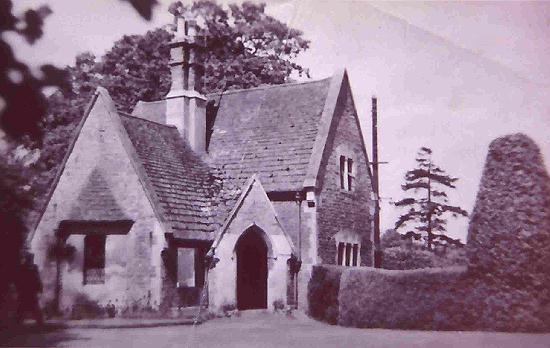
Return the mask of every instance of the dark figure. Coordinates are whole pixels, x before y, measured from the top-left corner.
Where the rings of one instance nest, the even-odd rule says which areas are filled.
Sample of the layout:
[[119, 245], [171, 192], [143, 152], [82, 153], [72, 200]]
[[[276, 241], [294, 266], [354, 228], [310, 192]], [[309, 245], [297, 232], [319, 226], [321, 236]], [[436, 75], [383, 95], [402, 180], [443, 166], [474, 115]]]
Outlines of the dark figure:
[[17, 320], [18, 324], [23, 322], [25, 313], [30, 312], [32, 313], [38, 325], [43, 325], [43, 317], [38, 300], [38, 294], [42, 292], [42, 284], [37, 266], [33, 263], [32, 254], [25, 254], [22, 258], [22, 262], [20, 266], [20, 270], [16, 275], [16, 286], [18, 297]]

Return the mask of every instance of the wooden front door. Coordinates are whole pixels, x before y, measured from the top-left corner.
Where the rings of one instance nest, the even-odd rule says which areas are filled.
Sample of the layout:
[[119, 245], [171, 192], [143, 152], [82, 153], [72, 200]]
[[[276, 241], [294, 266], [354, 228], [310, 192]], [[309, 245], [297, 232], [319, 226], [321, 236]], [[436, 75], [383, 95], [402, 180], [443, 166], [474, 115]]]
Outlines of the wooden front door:
[[237, 306], [239, 310], [263, 308], [267, 308], [267, 277], [268, 273], [267, 264], [267, 246], [259, 231], [251, 230], [247, 230], [241, 237], [237, 243], [236, 251], [237, 261]]

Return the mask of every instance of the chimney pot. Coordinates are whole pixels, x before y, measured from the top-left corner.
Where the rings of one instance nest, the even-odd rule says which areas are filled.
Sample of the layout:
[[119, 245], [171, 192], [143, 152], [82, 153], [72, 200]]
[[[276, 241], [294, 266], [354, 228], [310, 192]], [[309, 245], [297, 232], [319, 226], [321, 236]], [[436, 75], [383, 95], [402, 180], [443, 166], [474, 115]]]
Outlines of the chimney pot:
[[167, 103], [166, 116], [166, 123], [175, 126], [183, 137], [187, 140], [195, 152], [201, 153], [205, 151], [206, 143], [206, 97], [201, 94], [203, 65], [201, 55], [204, 45], [198, 38], [198, 28], [196, 19], [176, 17], [176, 32], [174, 38], [169, 45], [171, 52], [170, 68], [172, 81], [170, 90], [165, 98]]

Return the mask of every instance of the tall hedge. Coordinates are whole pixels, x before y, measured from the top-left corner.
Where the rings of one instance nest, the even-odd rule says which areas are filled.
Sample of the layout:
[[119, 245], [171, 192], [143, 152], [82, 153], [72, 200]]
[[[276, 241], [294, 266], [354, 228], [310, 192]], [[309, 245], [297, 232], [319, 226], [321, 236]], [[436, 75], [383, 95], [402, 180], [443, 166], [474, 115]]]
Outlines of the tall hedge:
[[314, 318], [332, 324], [336, 324], [338, 320], [338, 316], [339, 306], [338, 297], [340, 286], [340, 280], [344, 267], [340, 266], [319, 265], [313, 266], [310, 281], [308, 287], [309, 315]]
[[[525, 322], [525, 317], [529, 318], [527, 327], [542, 328], [550, 326], [550, 266], [550, 178], [547, 172], [538, 146], [529, 138], [521, 133], [495, 139], [490, 145], [474, 209], [470, 221], [467, 248], [471, 271], [494, 288], [501, 289], [491, 298], [487, 300], [493, 304], [488, 306], [488, 310], [493, 311], [492, 316], [505, 317]], [[495, 329], [506, 329], [506, 322]]]
[[512, 282], [532, 282], [535, 273], [547, 279], [550, 275], [550, 179], [546, 170], [538, 146], [529, 138], [521, 133], [495, 139], [490, 145], [475, 205], [470, 222], [467, 248], [471, 268], [483, 273], [491, 273], [496, 277]]

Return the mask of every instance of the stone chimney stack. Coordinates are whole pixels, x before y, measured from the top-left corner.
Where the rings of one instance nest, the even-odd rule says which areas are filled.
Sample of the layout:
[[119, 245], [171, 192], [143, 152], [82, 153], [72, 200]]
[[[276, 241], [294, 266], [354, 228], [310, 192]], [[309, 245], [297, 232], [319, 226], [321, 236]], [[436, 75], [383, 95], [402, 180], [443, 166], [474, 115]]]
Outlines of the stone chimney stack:
[[177, 127], [180, 133], [188, 142], [195, 152], [200, 154], [205, 152], [206, 146], [206, 97], [201, 93], [202, 87], [202, 76], [204, 68], [202, 64], [201, 54], [204, 49], [204, 41], [198, 34], [198, 28], [196, 20], [176, 17], [176, 28], [175, 37], [169, 45], [171, 53], [170, 68], [172, 81], [170, 90], [165, 99], [167, 104], [166, 113], [166, 123]]

